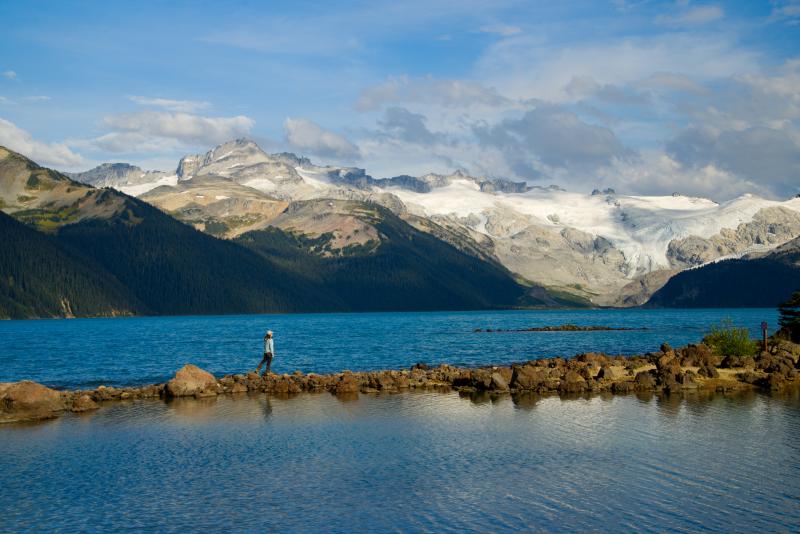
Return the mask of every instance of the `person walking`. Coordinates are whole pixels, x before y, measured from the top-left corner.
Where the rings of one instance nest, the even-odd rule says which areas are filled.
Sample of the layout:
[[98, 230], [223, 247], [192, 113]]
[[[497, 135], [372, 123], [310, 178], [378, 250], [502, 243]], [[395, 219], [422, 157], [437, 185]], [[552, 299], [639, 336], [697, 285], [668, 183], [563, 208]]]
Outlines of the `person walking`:
[[263, 357], [256, 370], [256, 373], [259, 373], [262, 366], [266, 363], [266, 367], [262, 376], [266, 376], [270, 374], [271, 365], [274, 355], [274, 351], [273, 332], [269, 329], [264, 336], [264, 352]]

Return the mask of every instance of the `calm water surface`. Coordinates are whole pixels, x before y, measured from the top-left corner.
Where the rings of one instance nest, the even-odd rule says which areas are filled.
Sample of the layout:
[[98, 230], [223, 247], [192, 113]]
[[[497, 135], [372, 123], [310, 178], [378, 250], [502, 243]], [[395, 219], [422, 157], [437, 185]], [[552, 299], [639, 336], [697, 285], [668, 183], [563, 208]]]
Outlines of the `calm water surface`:
[[0, 532], [152, 531], [161, 532], [227, 531], [374, 532], [543, 531], [798, 532], [800, 520], [800, 397], [759, 395], [696, 397], [627, 396], [580, 398], [464, 398], [455, 393], [409, 393], [344, 401], [326, 393], [282, 400], [260, 396], [223, 397], [203, 401], [115, 403], [89, 415], [68, 416], [47, 423], [0, 427]]
[[[263, 332], [269, 328], [276, 332], [276, 358], [273, 369], [278, 372], [336, 372], [344, 369], [361, 370], [407, 367], [417, 362], [475, 365], [511, 362], [597, 350], [613, 354], [633, 354], [656, 350], [664, 340], [675, 346], [700, 340], [710, 326], [729, 316], [737, 324], [751, 328], [755, 336], [762, 319], [775, 327], [778, 313], [773, 309], [643, 310], [573, 310], [470, 312], [335, 314], [192, 317], [162, 317], [19, 321], [0, 321], [0, 381], [31, 379], [56, 387], [92, 387], [100, 384], [123, 385], [163, 382], [185, 363], [194, 363], [216, 374], [248, 371], [259, 363]], [[568, 323], [648, 329], [639, 331], [580, 332], [474, 333], [475, 328], [515, 329]]]

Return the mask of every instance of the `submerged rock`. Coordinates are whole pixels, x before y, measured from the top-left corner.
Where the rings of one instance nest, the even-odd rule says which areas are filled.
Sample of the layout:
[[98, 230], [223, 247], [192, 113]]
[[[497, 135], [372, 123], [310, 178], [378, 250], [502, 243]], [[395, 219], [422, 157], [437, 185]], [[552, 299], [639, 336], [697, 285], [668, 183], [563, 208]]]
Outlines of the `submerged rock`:
[[211, 396], [218, 395], [217, 382], [214, 376], [210, 373], [192, 364], [187, 364], [177, 372], [174, 378], [167, 382], [165, 389], [166, 395], [170, 397], [194, 396], [196, 397]]

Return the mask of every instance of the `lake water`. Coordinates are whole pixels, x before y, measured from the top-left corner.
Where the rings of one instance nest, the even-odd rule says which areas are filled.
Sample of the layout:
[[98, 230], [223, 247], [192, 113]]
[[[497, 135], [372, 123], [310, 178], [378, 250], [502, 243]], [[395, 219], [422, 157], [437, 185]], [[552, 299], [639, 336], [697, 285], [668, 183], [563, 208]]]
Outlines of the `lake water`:
[[413, 393], [367, 396], [345, 402], [327, 393], [282, 399], [246, 395], [196, 401], [115, 403], [91, 414], [66, 416], [46, 423], [0, 426], [0, 532], [45, 531], [265, 532], [464, 532], [538, 531], [797, 532], [800, 525], [800, 399], [797, 395], [674, 396], [600, 396], [572, 399], [553, 397], [462, 397], [455, 393]]
[[[344, 369], [365, 370], [408, 367], [414, 363], [473, 365], [497, 364], [592, 351], [626, 355], [657, 350], [664, 340], [675, 346], [699, 341], [711, 326], [729, 316], [737, 325], [750, 327], [754, 336], [760, 337], [759, 324], [765, 319], [773, 329], [778, 322], [775, 309], [642, 310], [634, 309], [606, 310], [557, 310], [476, 312], [386, 313], [172, 317], [15, 321], [0, 321], [0, 382], [30, 379], [56, 387], [93, 387], [99, 385], [134, 385], [165, 381], [186, 363], [193, 363], [216, 374], [244, 372], [254, 369], [261, 357], [263, 332], [268, 329], [275, 331], [276, 358], [272, 369], [277, 372], [336, 372]], [[647, 330], [584, 332], [532, 332], [476, 333], [475, 328], [513, 329], [568, 324], [639, 328]]]
[[[0, 532], [151, 531], [453, 532], [472, 531], [717, 531], [787, 532], [800, 530], [800, 400], [797, 392], [786, 394], [556, 397], [462, 396], [457, 393], [411, 392], [393, 395], [363, 395], [347, 400], [327, 394], [302, 394], [285, 400], [255, 394], [197, 400], [117, 402], [95, 412], [32, 424], [0, 426]], [[259, 360], [263, 330], [276, 331], [276, 371], [402, 368], [419, 361], [473, 365], [508, 362], [594, 350], [623, 355], [656, 350], [663, 340], [676, 346], [700, 340], [709, 327], [726, 317], [755, 331], [762, 320], [776, 324], [775, 310], [563, 310], [462, 313], [406, 313], [139, 318], [0, 322], [0, 381], [29, 378], [60, 387], [161, 382], [188, 361], [220, 374], [251, 369]], [[566, 323], [644, 328], [636, 331], [513, 333], [473, 332], [477, 328], [522, 328]]]

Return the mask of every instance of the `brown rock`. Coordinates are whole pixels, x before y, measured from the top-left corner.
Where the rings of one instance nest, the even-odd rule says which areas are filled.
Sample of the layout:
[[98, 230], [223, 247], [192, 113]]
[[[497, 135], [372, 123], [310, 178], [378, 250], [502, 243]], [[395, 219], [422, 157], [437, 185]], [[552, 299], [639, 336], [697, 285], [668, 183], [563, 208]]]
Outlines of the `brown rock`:
[[618, 380], [624, 378], [625, 374], [621, 369], [609, 366], [603, 366], [599, 371], [596, 377], [599, 381], [601, 379], [608, 380]]
[[508, 383], [501, 373], [496, 371], [491, 374], [491, 389], [499, 391], [508, 391], [509, 387]]
[[217, 383], [215, 377], [211, 374], [191, 364], [187, 364], [177, 372], [174, 378], [167, 382], [165, 391], [168, 396], [173, 397], [192, 396], [199, 397], [212, 396], [217, 394]]
[[577, 361], [589, 363], [594, 363], [601, 366], [608, 363], [610, 359], [608, 356], [602, 353], [595, 353], [584, 353], [577, 356], [576, 359]]
[[630, 381], [621, 381], [615, 382], [611, 385], [611, 391], [615, 393], [628, 393], [634, 391], [636, 387], [634, 383]]
[[541, 383], [545, 382], [548, 376], [548, 371], [541, 367], [529, 365], [522, 365], [513, 367], [512, 378], [510, 382], [510, 387], [523, 390], [535, 390]]
[[100, 407], [88, 394], [84, 394], [77, 397], [73, 402], [71, 409], [71, 411], [77, 413], [89, 411], [97, 409]]
[[642, 371], [637, 373], [634, 380], [635, 385], [635, 389], [640, 390], [650, 390], [654, 389], [656, 384], [655, 379], [652, 374], [648, 371]]
[[349, 393], [358, 393], [361, 387], [360, 381], [351, 373], [343, 373], [333, 385], [332, 391], [336, 394]]
[[485, 369], [475, 369], [472, 373], [471, 381], [470, 385], [480, 391], [490, 390], [492, 387], [492, 371]]
[[42, 419], [54, 417], [66, 408], [65, 402], [59, 392], [37, 383], [30, 381], [23, 381], [14, 383], [0, 383], [0, 423]]
[[559, 391], [570, 393], [582, 392], [586, 390], [587, 386], [586, 380], [576, 371], [571, 370], [566, 372], [559, 386]]
[[243, 393], [248, 391], [248, 389], [246, 385], [237, 381], [230, 386], [230, 392], [233, 393]]

